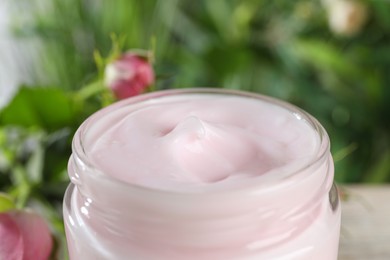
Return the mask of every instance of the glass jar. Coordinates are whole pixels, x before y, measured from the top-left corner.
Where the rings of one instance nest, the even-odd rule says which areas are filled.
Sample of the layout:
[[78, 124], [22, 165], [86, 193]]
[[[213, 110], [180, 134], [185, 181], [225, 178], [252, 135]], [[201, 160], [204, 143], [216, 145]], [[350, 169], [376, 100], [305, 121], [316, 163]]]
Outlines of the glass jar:
[[[69, 161], [68, 171], [71, 181], [64, 198], [64, 219], [70, 259], [160, 259], [211, 259], [215, 260], [242, 259], [273, 259], [328, 260], [337, 259], [340, 224], [340, 208], [337, 190], [333, 183], [334, 168], [329, 146], [329, 139], [323, 127], [311, 116], [293, 105], [271, 98], [246, 92], [214, 89], [188, 89], [156, 92], [139, 96], [122, 101], [101, 110], [93, 115], [82, 124], [74, 136], [73, 145], [73, 153]], [[124, 108], [130, 108], [142, 105], [148, 106], [153, 101], [167, 97], [191, 94], [213, 96], [232, 96], [246, 98], [281, 108], [293, 116], [297, 123], [306, 124], [319, 141], [309, 161], [294, 171], [279, 173], [282, 177], [269, 180], [254, 181], [249, 184], [229, 189], [201, 192], [183, 192], [176, 190], [166, 190], [129, 183], [114, 177], [101, 169], [91, 158], [90, 146], [100, 138], [100, 134], [108, 125], [101, 123], [108, 118], [112, 124], [123, 118], [123, 113], [114, 113]], [[127, 163], [132, 164], [131, 157]]]

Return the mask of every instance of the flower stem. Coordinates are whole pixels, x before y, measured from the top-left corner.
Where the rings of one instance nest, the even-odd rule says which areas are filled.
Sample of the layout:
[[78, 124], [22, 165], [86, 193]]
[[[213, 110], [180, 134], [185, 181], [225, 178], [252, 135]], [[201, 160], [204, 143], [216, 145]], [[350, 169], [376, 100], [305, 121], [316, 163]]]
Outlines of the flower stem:
[[93, 82], [79, 90], [80, 91], [76, 92], [76, 98], [83, 101], [89, 98], [94, 95], [104, 91], [108, 89], [106, 87], [101, 80], [99, 80], [94, 82]]

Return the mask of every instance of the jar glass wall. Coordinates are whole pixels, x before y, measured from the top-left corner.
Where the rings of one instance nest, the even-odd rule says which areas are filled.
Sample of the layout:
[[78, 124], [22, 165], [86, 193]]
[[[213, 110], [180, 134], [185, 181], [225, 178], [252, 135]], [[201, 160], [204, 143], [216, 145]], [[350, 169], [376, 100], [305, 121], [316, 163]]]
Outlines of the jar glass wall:
[[[70, 259], [290, 259], [337, 259], [340, 224], [340, 206], [336, 188], [333, 184], [334, 167], [329, 148], [329, 139], [323, 127], [310, 115], [296, 107], [275, 99], [245, 92], [211, 89], [189, 89], [157, 92], [121, 101], [94, 114], [81, 125], [73, 140], [73, 153], [69, 161], [68, 173], [72, 182], [64, 197], [64, 218]], [[137, 113], [146, 107], [168, 104], [174, 100], [192, 100], [196, 95], [195, 103], [204, 97], [211, 100], [239, 98], [243, 102], [261, 103], [264, 108], [272, 107], [268, 112], [248, 110], [237, 113], [248, 113], [255, 117], [271, 118], [264, 130], [268, 137], [260, 141], [268, 144], [273, 137], [278, 138], [278, 131], [291, 135], [288, 140], [295, 140], [294, 131], [303, 136], [313, 136], [314, 143], [303, 142], [291, 145], [302, 152], [301, 146], [314, 146], [306, 149], [303, 157], [298, 154], [284, 156], [290, 158], [287, 165], [275, 164], [265, 168], [264, 174], [256, 175], [243, 166], [236, 159], [245, 160], [245, 165], [253, 165], [246, 159], [257, 160], [259, 156], [252, 158], [246, 147], [253, 145], [253, 140], [243, 142], [234, 139], [245, 139], [258, 130], [245, 126], [246, 135], [235, 138], [236, 128], [221, 126], [208, 120], [201, 121], [193, 119], [194, 113], [173, 129], [163, 130], [158, 138], [166, 138], [177, 146], [167, 149], [181, 158], [179, 164], [186, 169], [199, 167], [199, 174], [211, 168], [222, 173], [211, 177], [194, 175], [202, 185], [185, 182], [173, 182], [177, 184], [184, 183], [184, 188], [166, 185], [166, 190], [153, 183], [149, 186], [127, 181], [107, 170], [114, 171], [118, 166], [107, 168], [93, 157], [94, 147], [104, 133], [117, 122], [125, 120], [126, 116]], [[195, 125], [197, 133], [211, 132], [208, 138], [217, 138], [213, 145], [207, 143], [200, 146], [207, 150], [181, 149], [187, 145], [180, 142], [188, 139], [187, 131]], [[225, 162], [230, 165], [244, 167], [246, 173], [239, 176], [229, 168], [214, 166], [219, 162]], [[203, 168], [186, 162], [195, 156], [205, 160]], [[208, 108], [207, 116], [213, 117], [213, 110], [218, 108], [218, 102], [211, 102]], [[268, 155], [286, 153], [279, 146], [266, 151]], [[164, 121], [164, 114], [151, 114], [143, 117], [159, 118]], [[284, 128], [286, 121], [278, 118], [281, 112], [291, 119]], [[125, 163], [130, 165], [140, 163], [130, 156]], [[231, 117], [232, 113], [219, 113], [217, 119]], [[231, 156], [226, 161], [209, 159], [213, 157]], [[231, 171], [230, 175], [224, 175], [223, 169]], [[226, 150], [218, 148], [228, 142]], [[219, 134], [220, 129], [230, 131]], [[172, 140], [171, 135], [181, 135]], [[288, 150], [290, 145], [282, 144]], [[210, 149], [217, 153], [210, 155]], [[265, 161], [258, 167], [265, 167]], [[195, 153], [187, 156], [188, 151]], [[303, 128], [308, 133], [301, 133]]]

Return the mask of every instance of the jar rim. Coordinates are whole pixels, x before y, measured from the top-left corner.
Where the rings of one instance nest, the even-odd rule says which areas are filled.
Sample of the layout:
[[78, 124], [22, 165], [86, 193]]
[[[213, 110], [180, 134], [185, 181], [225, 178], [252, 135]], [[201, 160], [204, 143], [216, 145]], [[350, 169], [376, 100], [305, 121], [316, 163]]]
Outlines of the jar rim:
[[[100, 178], [106, 182], [109, 182], [125, 189], [168, 195], [194, 196], [211, 195], [221, 195], [239, 192], [255, 192], [256, 194], [265, 192], [289, 185], [288, 178], [297, 175], [326, 160], [329, 153], [330, 147], [329, 138], [325, 130], [318, 120], [302, 109], [294, 105], [276, 98], [271, 97], [256, 93], [238, 90], [215, 88], [190, 88], [186, 89], [175, 89], [163, 90], [140, 95], [119, 101], [94, 113], [82, 123], [76, 132], [72, 144], [72, 150], [76, 157], [82, 164], [90, 169], [89, 174], [94, 174], [94, 178]], [[165, 190], [136, 184], [122, 181], [109, 175], [103, 173], [90, 161], [83, 142], [84, 136], [95, 120], [112, 110], [119, 109], [126, 106], [142, 103], [143, 102], [168, 96], [188, 95], [189, 94], [210, 94], [232, 96], [236, 96], [260, 100], [264, 102], [278, 106], [290, 112], [299, 120], [304, 120], [318, 135], [319, 139], [319, 143], [317, 152], [308, 163], [291, 172], [272, 185], [267, 182], [266, 185], [262, 185], [258, 182], [254, 182], [243, 187], [236, 187], [225, 190], [216, 190], [200, 192], [184, 192], [176, 190]], [[324, 183], [328, 183], [327, 178], [324, 177]], [[77, 184], [77, 180], [71, 178], [73, 182]]]

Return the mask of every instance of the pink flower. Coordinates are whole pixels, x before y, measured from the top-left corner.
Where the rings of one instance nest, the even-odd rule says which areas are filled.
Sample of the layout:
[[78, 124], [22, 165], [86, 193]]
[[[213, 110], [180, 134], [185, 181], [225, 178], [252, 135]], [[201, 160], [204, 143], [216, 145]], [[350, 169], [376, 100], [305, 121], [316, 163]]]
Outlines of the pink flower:
[[0, 216], [0, 259], [10, 259], [14, 260], [19, 259], [23, 259], [23, 240], [21, 236], [21, 231], [17, 225], [8, 214], [2, 213]]
[[139, 55], [129, 52], [124, 54], [118, 59], [111, 63], [106, 66], [105, 73], [105, 83], [113, 92], [117, 99], [122, 99], [126, 98], [140, 94], [150, 85], [154, 82], [154, 73], [153, 69], [151, 65], [146, 58], [142, 57]]
[[0, 213], [0, 259], [15, 260], [47, 260], [49, 257], [52, 249], [53, 243], [50, 231], [44, 220], [38, 215], [30, 211], [25, 210], [23, 211], [12, 211], [4, 213]]

